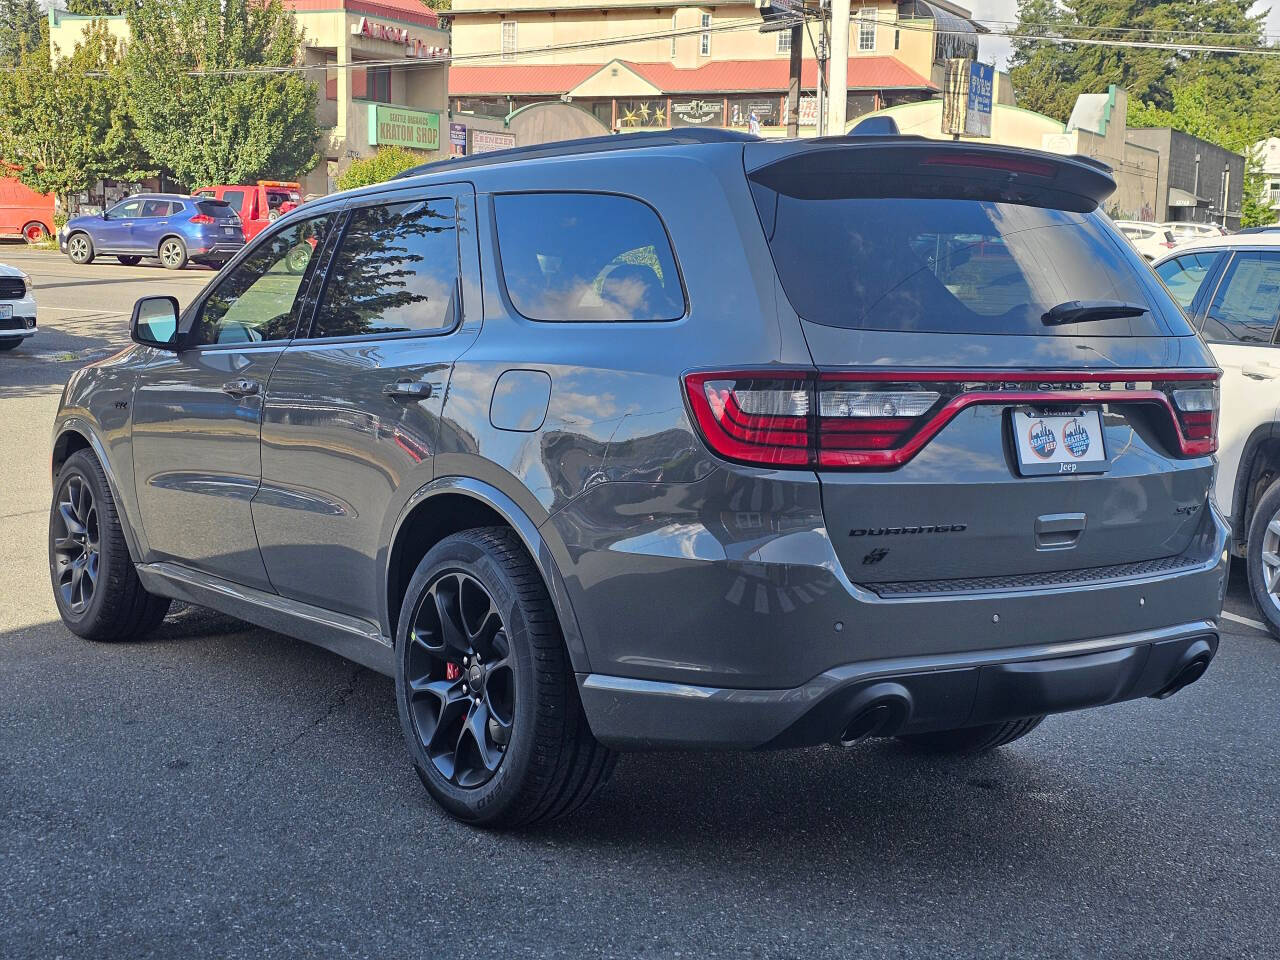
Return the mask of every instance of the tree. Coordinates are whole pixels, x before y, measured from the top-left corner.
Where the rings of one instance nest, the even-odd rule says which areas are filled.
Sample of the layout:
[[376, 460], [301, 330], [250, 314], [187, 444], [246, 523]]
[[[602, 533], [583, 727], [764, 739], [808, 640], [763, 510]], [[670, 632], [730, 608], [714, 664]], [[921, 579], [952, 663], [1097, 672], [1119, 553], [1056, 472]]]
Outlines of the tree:
[[378, 149], [372, 157], [355, 160], [337, 179], [336, 184], [340, 190], [344, 190], [381, 183], [391, 179], [405, 170], [431, 160], [430, 155], [399, 147], [392, 146]]
[[126, 62], [129, 95], [142, 145], [155, 160], [189, 188], [208, 184], [251, 182], [260, 178], [293, 179], [312, 169], [317, 161], [316, 84], [297, 71], [271, 69], [294, 67], [299, 61], [302, 35], [292, 14], [277, 0], [139, 0], [127, 8], [131, 37]]
[[44, 19], [36, 0], [0, 0], [0, 67], [16, 67], [22, 53], [32, 51], [39, 47], [41, 40], [41, 26]]
[[14, 70], [0, 73], [0, 159], [19, 168], [17, 176], [33, 190], [56, 193], [65, 211], [72, 195], [86, 190], [101, 178], [135, 182], [153, 174], [138, 148], [124, 97], [121, 57], [116, 42], [103, 24], [97, 22], [86, 29], [83, 39], [68, 56], [52, 57], [46, 30], [37, 48], [22, 53]]
[[67, 0], [66, 5], [67, 12], [75, 15], [99, 17], [118, 15], [121, 11], [123, 5], [115, 0]]

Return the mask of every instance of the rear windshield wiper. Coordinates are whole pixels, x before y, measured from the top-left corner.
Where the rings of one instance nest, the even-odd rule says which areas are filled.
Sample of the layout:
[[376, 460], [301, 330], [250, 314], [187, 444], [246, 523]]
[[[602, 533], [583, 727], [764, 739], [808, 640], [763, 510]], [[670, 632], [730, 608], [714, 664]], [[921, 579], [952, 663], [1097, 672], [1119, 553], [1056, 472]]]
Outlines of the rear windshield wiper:
[[1114, 300], [1077, 301], [1066, 301], [1053, 307], [1042, 315], [1042, 322], [1047, 325], [1060, 325], [1072, 323], [1140, 316], [1148, 312], [1148, 307], [1137, 303]]

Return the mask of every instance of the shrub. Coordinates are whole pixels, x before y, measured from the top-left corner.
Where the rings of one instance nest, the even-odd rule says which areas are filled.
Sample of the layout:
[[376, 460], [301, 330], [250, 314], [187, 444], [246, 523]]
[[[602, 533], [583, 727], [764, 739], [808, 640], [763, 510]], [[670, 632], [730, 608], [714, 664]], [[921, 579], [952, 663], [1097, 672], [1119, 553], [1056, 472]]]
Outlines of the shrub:
[[355, 160], [337, 179], [336, 184], [340, 190], [344, 190], [381, 183], [389, 180], [405, 170], [434, 159], [434, 155], [393, 146], [381, 148], [371, 157]]

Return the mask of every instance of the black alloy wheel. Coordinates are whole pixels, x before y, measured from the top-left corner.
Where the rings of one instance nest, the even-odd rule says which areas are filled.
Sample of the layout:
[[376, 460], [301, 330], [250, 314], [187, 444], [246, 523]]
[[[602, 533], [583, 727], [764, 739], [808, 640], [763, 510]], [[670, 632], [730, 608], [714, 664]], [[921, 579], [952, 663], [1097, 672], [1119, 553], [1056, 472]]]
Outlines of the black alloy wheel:
[[75, 615], [82, 615], [93, 599], [98, 583], [100, 555], [100, 540], [97, 505], [92, 491], [83, 477], [74, 474], [66, 478], [59, 491], [53, 521], [53, 546], [55, 573], [55, 585], [61, 595], [64, 606]]
[[475, 788], [488, 782], [498, 770], [511, 739], [515, 710], [515, 685], [510, 645], [501, 616], [488, 590], [477, 579], [462, 571], [448, 571], [438, 574], [413, 610], [405, 675], [412, 725], [423, 748], [441, 777], [462, 788]]

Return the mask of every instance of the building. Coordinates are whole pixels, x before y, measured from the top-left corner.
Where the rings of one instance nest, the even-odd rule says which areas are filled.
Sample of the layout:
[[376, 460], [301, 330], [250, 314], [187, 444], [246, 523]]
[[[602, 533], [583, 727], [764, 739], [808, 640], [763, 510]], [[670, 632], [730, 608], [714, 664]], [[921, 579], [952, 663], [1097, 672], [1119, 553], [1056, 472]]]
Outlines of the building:
[[[449, 34], [441, 27], [436, 14], [417, 0], [284, 0], [285, 6], [293, 10], [303, 34], [303, 63], [314, 66], [318, 85], [316, 111], [321, 131], [317, 147], [320, 163], [301, 179], [304, 195], [331, 192], [337, 174], [355, 158], [371, 154], [378, 145], [401, 145], [435, 154], [441, 147], [442, 115], [447, 109]], [[52, 9], [48, 14], [53, 52], [73, 50], [91, 19]], [[124, 17], [106, 17], [111, 32], [127, 43], [128, 27]]]
[[1152, 218], [1157, 221], [1179, 221], [1217, 224], [1228, 230], [1239, 230], [1242, 211], [1245, 171], [1245, 157], [1204, 140], [1170, 128], [1129, 129], [1127, 141], [1157, 152], [1160, 158], [1157, 192], [1158, 205]]
[[1262, 177], [1263, 201], [1276, 215], [1280, 215], [1280, 138], [1272, 137], [1255, 144], [1253, 151], [1254, 157]]
[[[785, 132], [790, 61], [790, 31], [760, 33], [761, 18], [753, 2], [713, 2], [695, 6], [681, 0], [519, 0], [499, 5], [490, 0], [454, 0], [450, 13], [455, 61], [450, 73], [450, 103], [454, 112], [501, 116], [530, 103], [559, 99], [585, 108], [610, 129], [660, 129], [675, 126], [752, 126], [752, 116], [766, 135]], [[947, 58], [976, 56], [981, 29], [966, 10], [946, 0], [890, 2], [868, 0], [855, 10], [850, 26], [848, 116], [854, 118], [884, 107], [932, 98], [941, 91]], [[816, 132], [818, 73], [813, 48], [805, 49], [799, 119], [802, 135]]]

